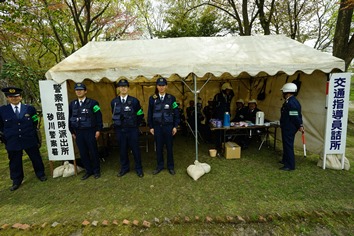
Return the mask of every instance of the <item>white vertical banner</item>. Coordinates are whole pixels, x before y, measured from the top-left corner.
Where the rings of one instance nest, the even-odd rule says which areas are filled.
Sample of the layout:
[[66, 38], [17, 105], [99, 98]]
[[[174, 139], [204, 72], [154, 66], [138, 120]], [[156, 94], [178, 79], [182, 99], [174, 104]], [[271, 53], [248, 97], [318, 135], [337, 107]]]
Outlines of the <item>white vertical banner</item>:
[[330, 75], [328, 90], [328, 100], [326, 121], [325, 138], [324, 152], [323, 163], [323, 170], [326, 166], [326, 159], [328, 154], [340, 154], [342, 157], [342, 169], [344, 169], [344, 158], [345, 154], [346, 142], [348, 119], [349, 102], [350, 94], [350, 86], [351, 80], [350, 73], [335, 73]]
[[47, 80], [43, 81], [39, 81], [40, 93], [42, 107], [45, 132], [49, 160], [59, 161], [62, 160], [74, 160], [75, 158], [73, 143], [68, 123], [69, 119], [69, 106], [67, 88], [67, 83], [58, 84], [51, 80]]

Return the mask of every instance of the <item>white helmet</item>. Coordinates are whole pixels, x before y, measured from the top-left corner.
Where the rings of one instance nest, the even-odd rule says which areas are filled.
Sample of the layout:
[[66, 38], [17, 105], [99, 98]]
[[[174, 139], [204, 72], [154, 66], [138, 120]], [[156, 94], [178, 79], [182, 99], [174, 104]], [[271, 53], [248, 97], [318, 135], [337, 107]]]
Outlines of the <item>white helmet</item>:
[[247, 102], [249, 103], [247, 104], [254, 103], [257, 105], [257, 100], [253, 99]]
[[237, 103], [241, 103], [244, 104], [244, 100], [243, 99], [239, 99], [235, 102]]
[[282, 92], [285, 93], [289, 93], [287, 92], [293, 93], [297, 92], [297, 88], [296, 84], [292, 83], [286, 83], [286, 85], [285, 83], [281, 89]]
[[221, 88], [223, 90], [229, 89], [232, 90], [232, 88], [230, 84], [231, 83], [224, 83]]

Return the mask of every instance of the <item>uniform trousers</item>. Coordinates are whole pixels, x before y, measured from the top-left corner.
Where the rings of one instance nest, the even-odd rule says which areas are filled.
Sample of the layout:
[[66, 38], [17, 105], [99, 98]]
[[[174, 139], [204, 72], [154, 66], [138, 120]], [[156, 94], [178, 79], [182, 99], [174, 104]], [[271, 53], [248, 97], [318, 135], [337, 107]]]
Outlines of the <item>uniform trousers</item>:
[[294, 170], [295, 168], [295, 162], [294, 147], [294, 143], [295, 137], [297, 130], [294, 130], [282, 128], [281, 130], [282, 136], [283, 153], [282, 162], [284, 163], [284, 167]]
[[99, 155], [96, 138], [95, 137], [96, 130], [94, 129], [77, 129], [76, 131], [75, 129], [76, 139], [76, 143], [78, 147], [80, 154], [81, 159], [87, 174], [100, 174], [100, 164]]
[[[10, 177], [13, 182], [13, 185], [20, 185], [22, 182], [24, 177], [23, 166], [22, 158], [23, 154], [23, 150], [14, 151], [8, 150], [9, 165], [10, 171]], [[24, 148], [25, 151], [28, 155], [32, 163], [36, 176], [39, 178], [45, 175], [43, 162], [38, 148], [37, 146], [33, 146], [33, 147], [25, 149]]]
[[120, 145], [120, 154], [121, 172], [125, 172], [129, 171], [130, 167], [129, 156], [128, 158], [128, 153], [129, 147], [132, 151], [133, 155], [135, 164], [135, 168], [137, 173], [141, 173], [142, 171], [141, 154], [139, 147], [139, 130], [136, 126], [131, 128], [115, 128], [115, 131], [117, 139]]
[[172, 170], [174, 169], [173, 148], [173, 134], [172, 136], [173, 125], [155, 125], [154, 128], [154, 137], [156, 145], [157, 166], [157, 169], [163, 169], [164, 167], [163, 149], [165, 145], [166, 146], [167, 154], [167, 168]]

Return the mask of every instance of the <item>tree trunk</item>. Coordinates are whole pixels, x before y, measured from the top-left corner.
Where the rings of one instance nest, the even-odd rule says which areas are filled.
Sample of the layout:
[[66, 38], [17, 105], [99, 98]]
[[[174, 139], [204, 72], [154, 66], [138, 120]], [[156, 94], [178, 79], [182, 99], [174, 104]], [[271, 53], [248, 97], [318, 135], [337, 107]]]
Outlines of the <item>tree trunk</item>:
[[351, 21], [353, 13], [353, 9], [345, 8], [347, 2], [350, 2], [347, 0], [341, 0], [341, 4], [339, 9], [336, 27], [333, 42], [333, 55], [344, 60], [345, 62], [345, 70], [346, 72], [354, 56], [354, 35], [350, 39]]
[[244, 28], [244, 35], [249, 36], [251, 35], [252, 28], [252, 24], [251, 26], [250, 23], [248, 13], [248, 4], [247, 0], [243, 0], [242, 7], [242, 12]]
[[270, 26], [274, 11], [275, 1], [276, 0], [272, 0], [271, 3], [268, 18], [266, 15], [264, 11], [264, 8], [265, 0], [256, 0], [257, 8], [258, 6], [259, 17], [260, 23], [264, 31], [265, 36], [266, 35], [270, 35]]

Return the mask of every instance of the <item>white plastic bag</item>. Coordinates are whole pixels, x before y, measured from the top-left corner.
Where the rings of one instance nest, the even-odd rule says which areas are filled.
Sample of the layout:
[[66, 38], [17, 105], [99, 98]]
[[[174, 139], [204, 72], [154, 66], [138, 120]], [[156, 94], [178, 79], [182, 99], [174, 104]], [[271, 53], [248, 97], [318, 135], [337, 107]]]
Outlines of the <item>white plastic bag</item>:
[[209, 165], [205, 163], [200, 163], [200, 162], [196, 160], [193, 165], [188, 166], [187, 171], [188, 175], [192, 177], [195, 181], [197, 180], [206, 173], [209, 173], [211, 169], [210, 165]]
[[[202, 168], [204, 169], [205, 173], [209, 173], [211, 169], [211, 166], [209, 164], [205, 163], [199, 163]], [[196, 160], [195, 162], [197, 162]]]
[[[327, 154], [326, 163], [326, 168], [331, 169], [338, 170], [342, 170], [342, 166], [341, 162], [342, 158], [342, 155], [336, 154]], [[349, 170], [350, 168], [350, 164], [349, 160], [345, 157], [344, 158], [344, 170]], [[316, 166], [323, 167], [323, 157], [321, 157], [318, 162]]]
[[54, 169], [53, 174], [53, 178], [55, 178], [63, 176], [64, 169], [64, 165], [62, 165]]
[[67, 177], [75, 175], [75, 166], [67, 161], [66, 162], [65, 160], [64, 165], [63, 177]]
[[205, 172], [203, 168], [199, 165], [190, 165], [189, 167], [188, 165], [187, 171], [188, 175], [192, 177], [195, 181], [199, 179], [199, 178], [205, 174]]

